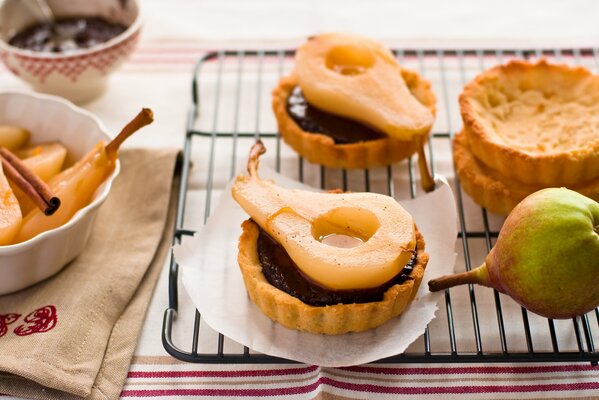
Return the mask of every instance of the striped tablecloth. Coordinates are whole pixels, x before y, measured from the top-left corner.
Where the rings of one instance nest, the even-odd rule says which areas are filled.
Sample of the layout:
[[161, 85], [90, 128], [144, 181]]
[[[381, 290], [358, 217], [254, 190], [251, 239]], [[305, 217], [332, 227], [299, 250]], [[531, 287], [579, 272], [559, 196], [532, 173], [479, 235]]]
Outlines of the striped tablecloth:
[[[505, 1], [483, 10], [480, 2], [464, 0], [453, 2], [451, 6], [430, 1], [402, 3], [383, 1], [375, 19], [364, 18], [363, 4], [352, 1], [337, 14], [342, 1], [308, 1], [303, 4], [264, 0], [253, 2], [176, 0], [168, 3], [161, 0], [141, 0], [147, 19], [144, 35], [139, 47], [128, 64], [111, 78], [111, 84], [106, 94], [84, 107], [101, 116], [110, 131], [117, 131], [125, 120], [142, 106], [150, 106], [155, 110], [156, 123], [130, 141], [126, 146], [181, 147], [190, 95], [191, 69], [198, 58], [208, 50], [222, 46], [281, 46], [296, 43], [307, 34], [324, 30], [354, 30], [384, 39], [390, 44], [455, 46], [459, 43], [485, 43], [489, 46], [536, 42], [554, 45], [561, 40], [571, 45], [588, 43], [588, 38], [599, 37], [599, 25], [595, 23], [599, 3], [581, 0], [565, 3], [554, 1]], [[187, 364], [166, 355], [161, 343], [162, 312], [167, 308], [167, 271], [166, 264], [152, 301], [122, 397], [173, 399], [183, 397], [212, 398], [272, 398], [307, 399], [431, 398], [476, 399], [599, 398], [599, 369], [587, 363], [527, 364], [429, 364], [370, 365], [341, 368], [322, 368], [298, 364], [266, 365]], [[191, 336], [194, 307], [181, 289], [175, 342], [185, 346]], [[204, 194], [201, 176], [195, 176], [187, 208], [201, 207]], [[0, 83], [3, 89], [22, 89], [26, 87], [4, 69], [0, 67]], [[464, 310], [465, 330], [469, 329], [467, 295], [453, 298], [455, 310]], [[451, 175], [451, 159], [446, 148], [445, 154], [435, 159], [435, 165], [443, 172]], [[204, 339], [215, 343], [216, 333], [206, 332]], [[477, 291], [482, 304], [489, 300], [482, 291]], [[510, 22], [510, 28], [502, 28], [501, 20]], [[455, 116], [453, 121], [438, 123], [459, 125]], [[513, 6], [526, 12], [513, 14]], [[485, 255], [481, 253], [472, 255], [480, 261]], [[587, 60], [588, 66], [594, 68], [595, 60]], [[202, 226], [200, 217], [193, 228]]]
[[330, 369], [313, 366], [278, 366], [258, 367], [254, 365], [229, 367], [221, 365], [214, 366], [185, 364], [168, 357], [151, 357], [137, 356], [134, 361], [127, 383], [122, 393], [122, 397], [159, 397], [167, 399], [188, 396], [212, 398], [266, 397], [292, 399], [369, 399], [373, 398], [390, 399], [404, 398], [431, 399], [445, 398], [456, 399], [531, 399], [546, 398], [559, 399], [572, 398], [599, 399], [599, 385], [597, 368], [579, 364], [529, 365], [386, 365], [372, 365]]

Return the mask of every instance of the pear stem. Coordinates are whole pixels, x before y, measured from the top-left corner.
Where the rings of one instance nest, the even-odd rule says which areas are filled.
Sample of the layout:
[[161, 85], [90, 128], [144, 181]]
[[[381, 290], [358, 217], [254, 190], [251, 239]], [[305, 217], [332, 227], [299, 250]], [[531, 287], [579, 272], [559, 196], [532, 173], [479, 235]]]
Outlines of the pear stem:
[[418, 160], [418, 164], [421, 178], [421, 182], [423, 190], [428, 193], [435, 189], [435, 184], [434, 179], [431, 174], [427, 161], [424, 149], [424, 141], [422, 135], [416, 135], [415, 140], [417, 146]]
[[151, 109], [147, 108], [143, 108], [121, 131], [105, 148], [107, 155], [111, 156], [116, 154], [119, 148], [124, 141], [141, 128], [153, 122], [153, 113]]
[[489, 286], [487, 269], [485, 263], [477, 268], [464, 272], [456, 274], [443, 276], [429, 281], [428, 284], [430, 291], [434, 292], [450, 288], [451, 287], [464, 284], [479, 284], [485, 286]]
[[258, 178], [258, 172], [257, 172], [259, 164], [259, 157], [266, 152], [266, 149], [262, 142], [259, 138], [250, 150], [249, 158], [248, 159], [247, 170], [250, 176]]

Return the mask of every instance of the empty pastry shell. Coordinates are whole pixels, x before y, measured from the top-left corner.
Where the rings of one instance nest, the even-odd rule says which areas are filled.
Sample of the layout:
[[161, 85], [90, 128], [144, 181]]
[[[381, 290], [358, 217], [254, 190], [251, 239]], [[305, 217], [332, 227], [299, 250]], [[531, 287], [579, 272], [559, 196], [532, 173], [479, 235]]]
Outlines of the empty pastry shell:
[[[553, 187], [557, 185], [535, 185], [525, 184], [503, 176], [498, 172], [493, 170], [477, 159], [472, 152], [467, 135], [463, 131], [455, 136], [453, 143], [453, 154], [455, 166], [463, 190], [479, 205], [494, 213], [506, 215], [522, 200], [527, 196], [545, 187]], [[595, 200], [599, 200], [599, 178], [584, 184], [573, 186], [568, 184], [569, 188]]]
[[461, 113], [471, 150], [479, 160], [505, 177], [528, 184], [548, 186], [577, 185], [599, 177], [599, 76], [593, 75], [586, 68], [552, 64], [542, 60], [535, 63], [516, 61], [489, 69], [466, 85], [459, 99]]

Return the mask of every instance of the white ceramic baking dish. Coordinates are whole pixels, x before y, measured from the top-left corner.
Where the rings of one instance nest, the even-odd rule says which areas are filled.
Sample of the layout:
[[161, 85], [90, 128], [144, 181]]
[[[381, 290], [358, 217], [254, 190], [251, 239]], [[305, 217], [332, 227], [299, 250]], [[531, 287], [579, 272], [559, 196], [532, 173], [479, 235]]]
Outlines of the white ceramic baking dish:
[[[88, 240], [97, 211], [108, 195], [113, 181], [119, 172], [120, 166], [118, 161], [115, 170], [102, 186], [98, 189], [92, 202], [78, 212], [65, 224], [57, 228], [44, 232], [29, 240], [18, 244], [0, 247], [0, 295], [17, 291], [43, 280], [55, 274], [82, 252]], [[0, 125], [16, 125], [27, 129], [32, 133], [31, 142], [36, 143], [52, 141], [59, 141], [67, 147], [68, 151], [67, 161], [73, 162], [88, 152], [100, 141], [109, 142], [111, 138], [100, 120], [92, 114], [59, 97], [37, 94], [10, 92], [0, 92]]]

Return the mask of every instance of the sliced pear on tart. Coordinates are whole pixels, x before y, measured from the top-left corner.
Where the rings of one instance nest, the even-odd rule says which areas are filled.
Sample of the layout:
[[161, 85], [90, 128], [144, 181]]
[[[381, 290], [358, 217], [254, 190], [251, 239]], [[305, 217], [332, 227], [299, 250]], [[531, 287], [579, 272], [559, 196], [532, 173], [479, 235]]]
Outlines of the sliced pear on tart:
[[[412, 257], [416, 242], [414, 222], [410, 214], [406, 211], [391, 197], [374, 193], [320, 193], [280, 187], [272, 182], [260, 179], [257, 173], [258, 156], [265, 150], [260, 142], [253, 148], [249, 166], [249, 176], [238, 176], [232, 190], [233, 197], [261, 228], [284, 247], [291, 258], [305, 274], [318, 283], [333, 289], [359, 289], [379, 286], [397, 275]], [[359, 246], [347, 248], [332, 247], [320, 240], [332, 234], [341, 234], [358, 238], [363, 242]]]
[[355, 35], [336, 33], [315, 36], [298, 48], [295, 59], [295, 73], [302, 91], [309, 102], [322, 110], [362, 122], [379, 130], [391, 137], [406, 141], [412, 140], [415, 135], [428, 135], [434, 120], [434, 114], [412, 94], [402, 76], [402, 70], [392, 53], [381, 44], [373, 40]]

